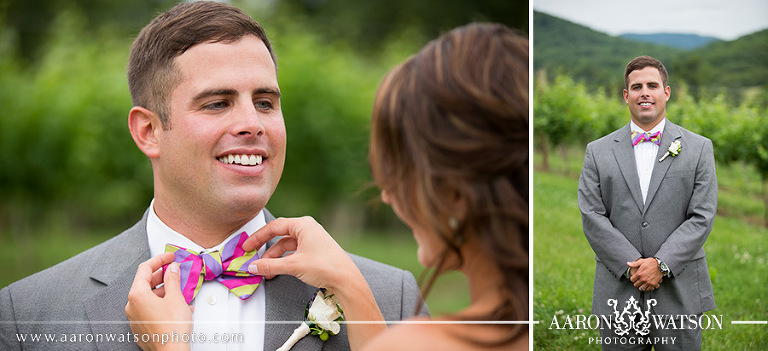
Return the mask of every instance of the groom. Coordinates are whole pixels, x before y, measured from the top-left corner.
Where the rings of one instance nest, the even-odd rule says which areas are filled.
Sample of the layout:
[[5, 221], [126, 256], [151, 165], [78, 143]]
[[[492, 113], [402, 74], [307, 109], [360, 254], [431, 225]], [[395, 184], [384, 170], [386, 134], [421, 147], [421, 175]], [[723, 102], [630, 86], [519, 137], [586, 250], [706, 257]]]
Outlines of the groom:
[[[665, 105], [670, 96], [667, 71], [661, 62], [649, 56], [641, 56], [632, 60], [625, 69], [625, 87], [623, 94], [631, 116], [630, 123], [615, 132], [588, 144], [578, 187], [578, 203], [582, 215], [583, 231], [597, 257], [592, 308], [592, 314], [609, 317], [615, 310], [607, 301], [615, 298], [619, 313], [634, 300], [643, 313], [650, 309], [652, 314], [667, 316], [698, 315], [715, 308], [715, 304], [703, 246], [712, 228], [717, 206], [717, 186], [712, 141], [671, 123], [666, 117]], [[646, 338], [663, 337], [668, 343], [654, 345], [656, 350], [697, 350], [701, 348], [701, 328], [689, 328], [678, 330], [657, 329], [652, 325]], [[603, 344], [603, 349], [650, 350], [650, 345], [614, 344]], [[600, 335], [602, 339], [618, 336], [612, 327], [601, 329]], [[627, 337], [639, 336], [631, 330]]]
[[[182, 3], [157, 17], [143, 29], [132, 45], [128, 67], [128, 81], [134, 105], [129, 114], [129, 128], [136, 145], [150, 160], [154, 178], [154, 199], [140, 221], [122, 234], [51, 268], [0, 289], [0, 350], [138, 350], [125, 314], [128, 292], [140, 263], [163, 252], [167, 243], [197, 251], [220, 249], [227, 240], [243, 232], [251, 234], [275, 218], [264, 208], [281, 178], [285, 158], [286, 140], [274, 52], [261, 26], [237, 8], [217, 2]], [[316, 290], [289, 275], [262, 282], [249, 299], [241, 300], [216, 280], [203, 282], [192, 303], [194, 307], [194, 333], [201, 342], [192, 345], [193, 350], [276, 350], [304, 317], [304, 309]], [[411, 316], [419, 299], [415, 280], [409, 272], [352, 255], [353, 260], [364, 275], [386, 320], [399, 320]], [[305, 337], [292, 350], [349, 349], [344, 330], [324, 343], [318, 337]]]

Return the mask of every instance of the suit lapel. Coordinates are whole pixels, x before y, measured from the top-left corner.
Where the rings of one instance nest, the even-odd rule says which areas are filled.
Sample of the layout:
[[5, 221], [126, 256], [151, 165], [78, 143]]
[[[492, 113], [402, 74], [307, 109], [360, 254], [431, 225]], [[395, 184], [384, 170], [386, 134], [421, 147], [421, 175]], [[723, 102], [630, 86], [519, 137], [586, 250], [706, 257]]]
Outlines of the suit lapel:
[[631, 141], [630, 125], [628, 124], [615, 134], [613, 152], [622, 174], [630, 190], [630, 194], [641, 212], [644, 208], [638, 174], [636, 164], [634, 152]]
[[[266, 295], [265, 312], [266, 320], [264, 342], [264, 350], [274, 350], [280, 347], [289, 337], [295, 328], [299, 326], [303, 318], [306, 305], [313, 296], [316, 289], [291, 276], [281, 275], [265, 282]], [[297, 343], [291, 350], [320, 350], [323, 345], [319, 338], [307, 336]]]
[[[147, 212], [144, 217], [135, 225], [124, 233], [115, 238], [107, 250], [109, 254], [101, 265], [94, 265], [94, 269], [89, 273], [93, 284], [100, 284], [104, 286], [86, 299], [84, 308], [94, 334], [130, 335], [131, 331], [124, 311], [128, 293], [132, 284], [138, 264], [150, 258], [146, 232], [146, 226]], [[102, 344], [96, 344], [99, 350], [138, 350], [137, 346], [132, 342], [115, 343], [106, 341]]]
[[643, 209], [643, 214], [647, 210], [655, 195], [663, 179], [671, 165], [674, 161], [676, 157], [668, 157], [662, 162], [658, 162], [667, 152], [670, 144], [681, 137], [679, 127], [667, 120], [662, 136], [661, 143], [655, 160], [656, 164], [654, 165], [648, 191], [646, 204]]
[[[274, 350], [280, 347], [290, 336], [295, 328], [300, 325], [307, 302], [312, 298], [315, 288], [305, 284], [295, 277], [283, 275], [264, 281], [265, 297], [265, 321], [264, 350]], [[295, 351], [306, 350], [320, 350], [324, 344], [319, 338], [306, 336], [291, 349]], [[265, 218], [268, 223], [276, 218], [265, 209]], [[267, 243], [268, 249], [282, 237], [276, 237]]]

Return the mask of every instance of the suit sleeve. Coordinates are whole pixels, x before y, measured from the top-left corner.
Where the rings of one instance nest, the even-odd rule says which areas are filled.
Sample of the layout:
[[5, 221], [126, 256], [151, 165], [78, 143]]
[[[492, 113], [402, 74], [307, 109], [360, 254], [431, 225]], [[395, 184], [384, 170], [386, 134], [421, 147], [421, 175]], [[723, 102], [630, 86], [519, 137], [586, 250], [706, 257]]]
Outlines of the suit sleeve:
[[14, 311], [9, 287], [4, 287], [0, 292], [0, 350], [21, 350], [21, 346], [16, 335], [18, 332], [14, 315]]
[[402, 299], [401, 320], [406, 319], [413, 316], [417, 305], [422, 304], [418, 314], [419, 316], [430, 316], [429, 311], [427, 306], [421, 295], [421, 292], [412, 273], [403, 269], [402, 280]]
[[578, 205], [581, 212], [583, 229], [585, 235], [589, 243], [599, 260], [618, 280], [622, 278], [628, 267], [626, 263], [642, 257], [640, 253], [618, 229], [614, 227], [607, 215], [606, 208], [602, 196], [599, 174], [593, 151], [593, 143], [587, 144], [584, 163], [579, 180], [578, 191]]
[[712, 229], [717, 209], [717, 203], [718, 191], [712, 142], [706, 138], [696, 168], [693, 192], [686, 211], [687, 220], [682, 223], [667, 239], [661, 246], [656, 256], [669, 266], [674, 276], [680, 274], [688, 263], [702, 248]]

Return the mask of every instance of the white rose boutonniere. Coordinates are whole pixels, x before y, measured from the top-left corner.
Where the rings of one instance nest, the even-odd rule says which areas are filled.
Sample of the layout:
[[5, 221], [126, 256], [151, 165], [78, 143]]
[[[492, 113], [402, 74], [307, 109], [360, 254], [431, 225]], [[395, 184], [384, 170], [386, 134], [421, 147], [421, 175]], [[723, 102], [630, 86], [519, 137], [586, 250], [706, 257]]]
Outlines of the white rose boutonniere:
[[674, 157], [678, 155], [681, 151], [681, 143], [679, 140], [675, 140], [675, 141], [671, 143], [666, 154], [662, 156], [659, 160], [659, 162], [662, 162], [666, 157], [670, 156], [670, 155]]
[[288, 351], [302, 338], [308, 334], [317, 335], [322, 341], [326, 341], [331, 335], [337, 335], [340, 331], [340, 326], [339, 322], [344, 321], [343, 311], [338, 300], [333, 294], [326, 295], [326, 290], [321, 288], [316, 292], [314, 297], [308, 303], [304, 313], [304, 320], [300, 326], [296, 328], [287, 341], [279, 348], [275, 351]]

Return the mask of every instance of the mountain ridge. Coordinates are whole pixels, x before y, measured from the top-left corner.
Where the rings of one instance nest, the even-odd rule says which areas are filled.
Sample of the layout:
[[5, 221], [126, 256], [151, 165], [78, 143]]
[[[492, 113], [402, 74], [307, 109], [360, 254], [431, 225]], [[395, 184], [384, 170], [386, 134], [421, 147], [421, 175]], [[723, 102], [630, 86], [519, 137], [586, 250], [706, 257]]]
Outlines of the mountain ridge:
[[669, 46], [637, 41], [607, 34], [567, 20], [538, 11], [534, 11], [533, 43], [534, 47], [534, 68], [539, 74], [543, 73], [550, 78], [557, 74], [564, 74], [593, 86], [601, 86], [610, 91], [621, 91], [623, 87], [623, 73], [626, 63], [635, 57], [642, 55], [649, 55], [655, 57], [664, 63], [670, 73], [670, 85], [676, 85], [684, 82], [694, 90], [742, 89], [748, 87], [768, 87], [768, 29], [752, 33], [730, 41], [713, 41], [696, 49], [686, 50]]
[[703, 36], [696, 34], [686, 33], [660, 32], [658, 33], [626, 33], [619, 35], [619, 37], [640, 42], [645, 42], [668, 46], [685, 50], [693, 50], [707, 45], [713, 42], [724, 41], [718, 38], [710, 36]]

